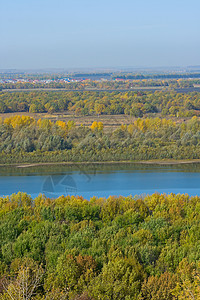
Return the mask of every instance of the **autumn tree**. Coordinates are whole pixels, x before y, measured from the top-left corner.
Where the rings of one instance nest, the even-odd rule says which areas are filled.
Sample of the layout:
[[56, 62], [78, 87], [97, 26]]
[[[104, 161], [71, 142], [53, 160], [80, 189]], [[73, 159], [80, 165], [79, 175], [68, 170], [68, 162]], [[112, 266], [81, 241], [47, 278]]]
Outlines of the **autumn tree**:
[[[14, 269], [18, 269], [14, 272], [14, 274], [4, 279], [2, 284], [4, 289], [3, 293], [0, 297], [1, 300], [27, 300], [31, 299], [35, 296], [38, 289], [41, 285], [42, 278], [44, 274], [44, 270], [41, 265], [36, 264], [33, 260], [29, 259], [25, 259], [22, 264], [21, 266], [18, 266], [18, 261], [14, 262], [13, 263], [13, 264]], [[14, 266], [16, 262], [17, 266]]]

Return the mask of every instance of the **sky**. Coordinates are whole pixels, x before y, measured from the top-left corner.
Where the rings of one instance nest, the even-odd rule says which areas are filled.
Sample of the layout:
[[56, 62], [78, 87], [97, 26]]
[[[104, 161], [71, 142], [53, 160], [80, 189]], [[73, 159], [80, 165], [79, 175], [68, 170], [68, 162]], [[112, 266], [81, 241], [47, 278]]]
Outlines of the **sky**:
[[0, 0], [0, 69], [32, 69], [55, 68], [98, 68], [121, 67], [154, 67], [187, 66], [200, 65], [200, 0], [194, 0], [119, 0], [11, 0]]

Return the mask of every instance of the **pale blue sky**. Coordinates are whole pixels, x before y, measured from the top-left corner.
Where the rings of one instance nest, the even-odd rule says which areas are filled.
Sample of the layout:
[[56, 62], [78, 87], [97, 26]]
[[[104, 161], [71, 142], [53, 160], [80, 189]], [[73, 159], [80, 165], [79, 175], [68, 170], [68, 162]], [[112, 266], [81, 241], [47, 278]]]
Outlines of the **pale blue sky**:
[[0, 0], [0, 68], [63, 68], [86, 67], [116, 67], [120, 66], [135, 67], [181, 66], [194, 65], [200, 65], [200, 0], [169, 0], [165, 1], [159, 0], [77, 0]]

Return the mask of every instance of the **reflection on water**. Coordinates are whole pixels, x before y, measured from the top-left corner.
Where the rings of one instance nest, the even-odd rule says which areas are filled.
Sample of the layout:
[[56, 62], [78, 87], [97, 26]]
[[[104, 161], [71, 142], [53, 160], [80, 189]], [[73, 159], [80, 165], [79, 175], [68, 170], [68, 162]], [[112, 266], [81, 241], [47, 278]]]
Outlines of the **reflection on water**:
[[187, 193], [190, 195], [200, 195], [200, 164], [163, 165], [126, 164], [98, 165], [94, 164], [89, 166], [83, 165], [75, 166], [57, 165], [26, 168], [0, 167], [0, 195], [9, 195], [19, 191], [26, 192], [34, 197], [43, 192], [47, 196], [52, 198], [62, 195], [80, 195], [87, 199], [93, 196], [102, 197], [108, 197], [109, 195], [124, 196], [140, 194], [151, 194], [155, 192], [164, 193]]

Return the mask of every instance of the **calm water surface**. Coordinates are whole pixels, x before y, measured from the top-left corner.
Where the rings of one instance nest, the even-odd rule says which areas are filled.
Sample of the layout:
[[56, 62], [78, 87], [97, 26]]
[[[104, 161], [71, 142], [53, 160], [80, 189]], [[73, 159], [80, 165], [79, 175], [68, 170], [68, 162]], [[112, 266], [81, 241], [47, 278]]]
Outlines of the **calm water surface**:
[[51, 198], [63, 195], [80, 195], [89, 200], [92, 196], [103, 197], [107, 197], [110, 195], [123, 196], [143, 194], [151, 194], [156, 192], [163, 193], [187, 193], [190, 195], [200, 195], [200, 164], [174, 165], [161, 166], [157, 165], [123, 164], [118, 165], [108, 165], [100, 166], [96, 165], [84, 166], [52, 166], [24, 168], [0, 167], [0, 196], [7, 195], [21, 191], [30, 194], [33, 198], [37, 196], [41, 193]]

